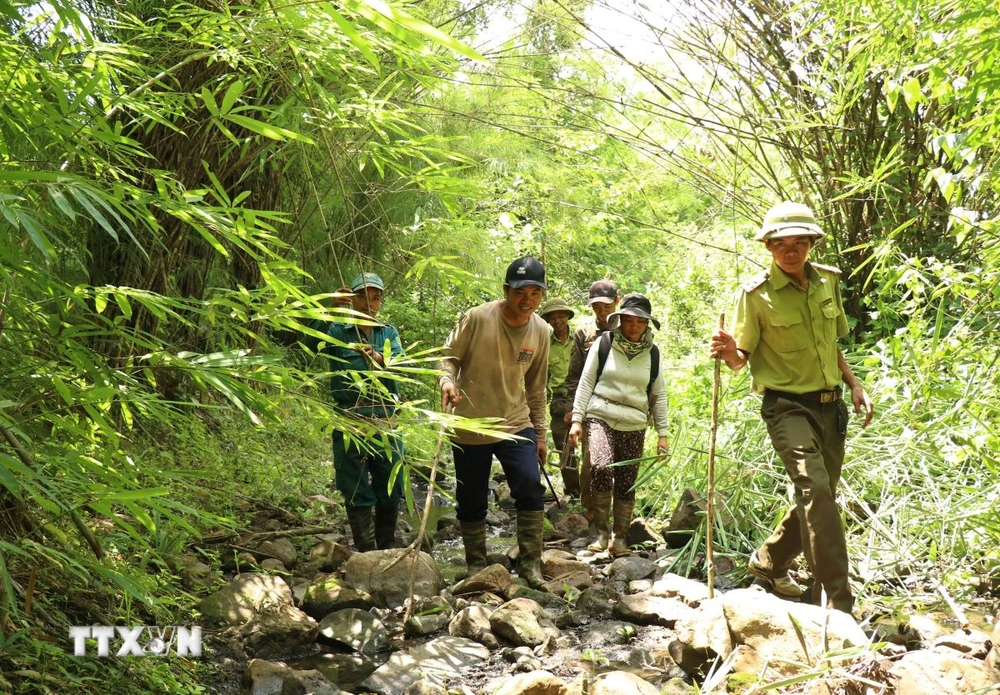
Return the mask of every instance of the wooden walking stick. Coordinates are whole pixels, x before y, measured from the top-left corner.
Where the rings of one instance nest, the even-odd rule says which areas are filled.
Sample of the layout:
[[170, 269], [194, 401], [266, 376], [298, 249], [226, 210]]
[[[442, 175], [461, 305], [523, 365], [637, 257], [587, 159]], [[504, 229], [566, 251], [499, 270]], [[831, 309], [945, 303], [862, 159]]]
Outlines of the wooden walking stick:
[[[706, 533], [708, 598], [713, 599], [715, 574], [713, 542], [714, 530], [714, 488], [716, 437], [718, 424], [718, 411], [721, 376], [721, 357], [717, 356], [715, 359], [713, 385], [710, 438], [708, 458], [707, 502], [707, 524]], [[718, 329], [724, 329], [725, 313], [719, 314]]]

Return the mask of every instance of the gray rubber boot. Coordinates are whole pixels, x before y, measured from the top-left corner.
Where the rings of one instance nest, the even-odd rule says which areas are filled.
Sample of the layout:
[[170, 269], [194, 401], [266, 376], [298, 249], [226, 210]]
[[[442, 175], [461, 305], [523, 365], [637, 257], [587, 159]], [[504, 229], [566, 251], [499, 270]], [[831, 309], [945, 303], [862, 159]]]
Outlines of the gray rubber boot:
[[486, 539], [487, 527], [485, 520], [468, 522], [462, 520], [460, 524], [467, 566], [467, 576], [471, 576], [486, 568], [488, 564]]

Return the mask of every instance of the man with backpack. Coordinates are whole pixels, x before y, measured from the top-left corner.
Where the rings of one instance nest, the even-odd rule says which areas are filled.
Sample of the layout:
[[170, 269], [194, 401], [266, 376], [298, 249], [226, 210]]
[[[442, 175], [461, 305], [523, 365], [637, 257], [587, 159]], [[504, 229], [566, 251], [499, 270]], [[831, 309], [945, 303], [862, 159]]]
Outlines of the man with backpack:
[[568, 321], [574, 316], [574, 312], [564, 300], [559, 298], [550, 298], [540, 307], [539, 314], [552, 328], [550, 340], [549, 362], [547, 383], [549, 398], [550, 429], [556, 453], [559, 459], [565, 494], [578, 499], [581, 495], [578, 460], [573, 449], [566, 446], [566, 442], [574, 394], [567, 386], [567, 378], [570, 365], [573, 343]]

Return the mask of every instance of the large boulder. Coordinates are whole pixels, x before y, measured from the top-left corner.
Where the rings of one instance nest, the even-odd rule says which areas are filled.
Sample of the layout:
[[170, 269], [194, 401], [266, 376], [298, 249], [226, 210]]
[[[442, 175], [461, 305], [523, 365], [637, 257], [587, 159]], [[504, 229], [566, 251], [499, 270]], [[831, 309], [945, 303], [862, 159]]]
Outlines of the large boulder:
[[403, 695], [411, 685], [419, 681], [439, 685], [460, 680], [466, 670], [489, 658], [489, 650], [478, 642], [453, 636], [443, 636], [419, 646], [394, 653], [388, 660], [359, 685], [359, 690], [384, 695]]
[[266, 659], [295, 655], [305, 652], [316, 639], [319, 624], [304, 612], [288, 603], [280, 603], [265, 607], [240, 629], [239, 633], [257, 656]]
[[566, 695], [567, 691], [566, 685], [549, 671], [540, 670], [527, 673], [520, 673], [507, 680], [499, 689], [495, 691], [494, 695]]
[[865, 646], [869, 641], [864, 632], [849, 614], [816, 606], [786, 601], [765, 592], [749, 589], [737, 589], [722, 596], [724, 613], [735, 644], [748, 646], [757, 654], [759, 665], [748, 657], [741, 668], [752, 670], [765, 662], [777, 675], [793, 674], [799, 669], [793, 662], [801, 664], [814, 664], [825, 652]]
[[[398, 607], [410, 596], [411, 575], [413, 575], [413, 590], [415, 595], [429, 597], [437, 595], [446, 585], [437, 563], [429, 554], [422, 552], [411, 552], [404, 549], [386, 549], [354, 554], [344, 566], [345, 578], [348, 584], [371, 595], [377, 606], [385, 608]], [[400, 562], [395, 561], [405, 554]]]
[[253, 573], [248, 573], [236, 577], [220, 590], [204, 598], [199, 604], [199, 610], [208, 625], [220, 625], [236, 626], [244, 624], [265, 606], [283, 603], [292, 604], [292, 594], [290, 588], [280, 577]]
[[636, 675], [625, 671], [612, 671], [612, 672], [601, 674], [591, 682], [590, 695], [659, 695], [659, 689]]

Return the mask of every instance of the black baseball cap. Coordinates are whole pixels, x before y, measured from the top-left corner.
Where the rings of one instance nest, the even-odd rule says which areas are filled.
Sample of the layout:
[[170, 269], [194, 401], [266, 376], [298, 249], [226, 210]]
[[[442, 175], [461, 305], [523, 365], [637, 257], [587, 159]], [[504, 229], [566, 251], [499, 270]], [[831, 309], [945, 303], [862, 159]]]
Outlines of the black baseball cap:
[[609, 280], [599, 280], [591, 284], [589, 291], [589, 298], [588, 305], [592, 305], [596, 303], [613, 303], [618, 297], [618, 291], [615, 283]]
[[514, 290], [531, 285], [536, 285], [546, 291], [547, 287], [545, 280], [545, 269], [543, 264], [535, 258], [527, 256], [513, 261], [508, 267], [505, 278], [505, 284]]

